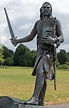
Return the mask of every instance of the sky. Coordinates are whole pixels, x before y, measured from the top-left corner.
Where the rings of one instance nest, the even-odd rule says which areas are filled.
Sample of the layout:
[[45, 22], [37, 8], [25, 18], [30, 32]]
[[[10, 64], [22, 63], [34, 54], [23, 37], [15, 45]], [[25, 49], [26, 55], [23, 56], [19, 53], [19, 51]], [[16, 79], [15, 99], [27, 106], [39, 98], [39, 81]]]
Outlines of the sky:
[[[18, 45], [16, 47], [12, 45], [11, 41], [10, 40], [11, 37], [9, 31], [7, 23], [6, 18], [4, 11], [4, 6], [6, 9], [11, 23], [15, 36], [18, 38], [22, 38], [28, 35], [31, 31], [35, 23], [40, 17], [40, 8], [44, 2], [48, 2], [51, 3], [53, 12], [52, 15], [58, 19], [60, 20], [63, 34], [64, 36], [64, 41], [60, 46], [58, 49], [58, 51], [61, 49], [65, 49], [68, 53], [69, 51], [69, 0], [0, 0], [0, 44], [2, 44], [9, 48], [10, 49], [14, 51], [16, 50], [14, 49], [16, 49]], [[36, 38], [35, 38], [30, 42], [22, 43], [32, 50], [36, 50], [37, 46], [36, 48]]]

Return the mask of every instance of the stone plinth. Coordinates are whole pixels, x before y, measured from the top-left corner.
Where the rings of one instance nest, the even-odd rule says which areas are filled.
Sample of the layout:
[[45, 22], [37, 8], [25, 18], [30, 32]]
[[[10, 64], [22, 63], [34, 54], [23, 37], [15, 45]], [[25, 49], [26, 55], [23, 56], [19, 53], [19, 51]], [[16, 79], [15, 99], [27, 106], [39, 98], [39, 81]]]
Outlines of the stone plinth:
[[6, 96], [1, 96], [0, 99], [0, 108], [47, 108], [43, 106], [29, 105], [25, 105], [24, 103], [25, 101], [19, 99]]

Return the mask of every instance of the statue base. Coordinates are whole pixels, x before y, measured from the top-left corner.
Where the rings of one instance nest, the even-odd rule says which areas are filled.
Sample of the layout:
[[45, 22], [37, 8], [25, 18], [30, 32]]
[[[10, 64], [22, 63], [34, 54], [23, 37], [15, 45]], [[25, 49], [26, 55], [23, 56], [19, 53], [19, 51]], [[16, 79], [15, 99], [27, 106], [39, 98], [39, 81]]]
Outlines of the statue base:
[[54, 105], [41, 106], [33, 105], [25, 105], [24, 103], [25, 101], [15, 98], [14, 98], [7, 96], [0, 96], [0, 108], [69, 108], [69, 104], [66, 104]]
[[1, 96], [0, 99], [0, 108], [47, 108], [43, 106], [29, 105], [25, 105], [24, 103], [25, 101], [15, 98], [14, 98], [7, 96]]
[[[7, 96], [1, 96], [0, 99], [0, 108], [23, 108], [24, 101], [20, 100], [21, 99], [14, 98]], [[21, 106], [23, 107], [20, 107]]]

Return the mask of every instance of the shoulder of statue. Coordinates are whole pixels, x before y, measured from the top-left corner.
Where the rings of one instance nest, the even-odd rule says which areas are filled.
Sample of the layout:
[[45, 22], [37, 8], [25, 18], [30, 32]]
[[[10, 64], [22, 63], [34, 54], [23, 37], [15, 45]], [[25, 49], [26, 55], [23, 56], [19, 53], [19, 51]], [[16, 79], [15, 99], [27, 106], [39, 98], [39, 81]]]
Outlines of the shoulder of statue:
[[60, 23], [60, 20], [58, 18], [54, 17], [54, 20], [57, 22], [55, 23]]
[[36, 26], [40, 20], [40, 19], [36, 21], [35, 24]]
[[35, 23], [36, 26], [41, 23], [42, 23], [42, 20], [40, 19], [38, 19]]
[[53, 19], [56, 23], [57, 19], [56, 17], [52, 17], [52, 21]]
[[54, 20], [55, 24], [59, 24], [60, 22], [60, 20], [58, 18], [54, 17], [51, 18]]
[[37, 23], [42, 20], [40, 19], [39, 19], [35, 22]]

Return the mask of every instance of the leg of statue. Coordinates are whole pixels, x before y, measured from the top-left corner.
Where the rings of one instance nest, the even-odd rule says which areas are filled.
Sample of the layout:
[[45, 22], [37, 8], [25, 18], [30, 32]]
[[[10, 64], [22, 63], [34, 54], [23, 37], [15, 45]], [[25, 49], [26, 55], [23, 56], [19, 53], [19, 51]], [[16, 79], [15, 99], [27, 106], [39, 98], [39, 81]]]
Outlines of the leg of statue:
[[34, 91], [32, 98], [27, 101], [27, 104], [31, 104], [38, 105], [39, 100], [40, 102], [39, 97], [40, 93], [44, 84], [44, 75], [42, 74], [36, 76], [36, 81]]
[[38, 99], [41, 91], [44, 84], [44, 75], [42, 74], [37, 76], [35, 85], [34, 94], [33, 95]]
[[[36, 79], [34, 91], [32, 98], [27, 101], [28, 104], [38, 104], [40, 100], [39, 99], [40, 92], [41, 92], [42, 88], [44, 89], [44, 94], [43, 95], [45, 94], [45, 88], [46, 88], [45, 79], [44, 71], [43, 64], [44, 60], [43, 62], [43, 58], [42, 58], [39, 63], [36, 69]], [[41, 99], [45, 100], [42, 98], [41, 98]], [[41, 94], [42, 94], [43, 93], [41, 93]], [[43, 96], [43, 97], [44, 97], [45, 96]], [[44, 87], [43, 87], [43, 86], [44, 86]]]
[[44, 99], [46, 91], [47, 85], [46, 79], [44, 79], [44, 84], [42, 88], [38, 99], [39, 99], [38, 105], [44, 106]]

